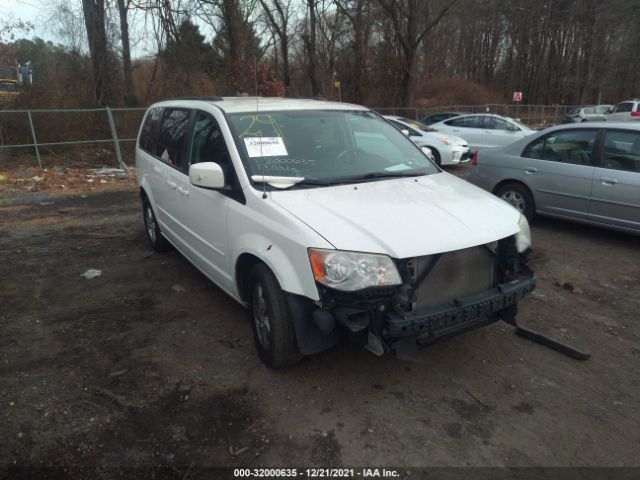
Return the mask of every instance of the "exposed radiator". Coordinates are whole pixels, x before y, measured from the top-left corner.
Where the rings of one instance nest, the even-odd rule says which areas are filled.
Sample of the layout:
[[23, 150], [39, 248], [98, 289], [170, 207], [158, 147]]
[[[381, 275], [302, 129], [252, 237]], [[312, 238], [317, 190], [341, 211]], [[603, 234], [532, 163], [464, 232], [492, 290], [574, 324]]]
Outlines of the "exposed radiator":
[[[430, 273], [418, 288], [416, 308], [420, 309], [448, 302], [458, 298], [469, 296], [493, 288], [495, 279], [494, 264], [494, 258], [488, 247], [494, 250], [495, 244], [485, 246], [483, 245], [442, 254]], [[433, 256], [425, 256], [416, 258], [415, 278], [419, 277], [422, 272], [427, 268], [432, 260]]]

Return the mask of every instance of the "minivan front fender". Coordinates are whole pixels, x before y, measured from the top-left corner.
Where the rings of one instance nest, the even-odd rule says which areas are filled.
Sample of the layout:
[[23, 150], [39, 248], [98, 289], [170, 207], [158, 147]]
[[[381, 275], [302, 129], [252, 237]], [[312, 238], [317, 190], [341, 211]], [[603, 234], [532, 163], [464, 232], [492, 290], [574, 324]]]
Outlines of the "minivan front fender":
[[246, 277], [256, 262], [262, 262], [273, 272], [283, 291], [289, 293], [306, 297], [312, 300], [319, 300], [319, 294], [313, 276], [306, 248], [289, 246], [287, 253], [273, 240], [254, 233], [248, 233], [233, 240], [236, 247], [233, 257], [234, 270], [238, 292], [238, 296], [242, 301], [246, 301], [244, 288]]

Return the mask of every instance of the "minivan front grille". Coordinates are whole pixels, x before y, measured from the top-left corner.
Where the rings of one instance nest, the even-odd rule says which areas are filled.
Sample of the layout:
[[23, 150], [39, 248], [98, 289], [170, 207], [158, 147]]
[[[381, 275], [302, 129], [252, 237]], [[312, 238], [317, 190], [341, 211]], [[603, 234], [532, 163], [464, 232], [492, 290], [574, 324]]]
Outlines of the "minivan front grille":
[[[493, 288], [495, 279], [493, 250], [495, 250], [495, 244], [478, 246], [442, 254], [431, 271], [418, 287], [416, 299], [416, 308], [421, 309], [449, 302], [457, 298], [463, 298]], [[415, 275], [414, 280], [420, 277], [421, 273], [431, 264], [434, 256], [423, 256], [416, 259]]]

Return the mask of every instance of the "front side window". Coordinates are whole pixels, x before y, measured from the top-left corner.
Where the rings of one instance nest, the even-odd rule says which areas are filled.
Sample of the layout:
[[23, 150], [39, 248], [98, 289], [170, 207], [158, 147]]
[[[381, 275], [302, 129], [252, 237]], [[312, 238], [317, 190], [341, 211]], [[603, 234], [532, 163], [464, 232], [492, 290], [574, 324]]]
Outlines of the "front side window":
[[409, 132], [409, 136], [420, 136], [420, 133], [406, 125], [392, 120], [390, 122], [400, 130], [405, 130]]
[[590, 165], [592, 160], [592, 156], [597, 134], [597, 130], [587, 130], [582, 129], [578, 130], [564, 131], [547, 135], [535, 141], [526, 148], [523, 156], [529, 158], [546, 160], [564, 163], [582, 165]]
[[183, 152], [185, 145], [185, 139], [190, 116], [190, 111], [185, 109], [178, 109], [166, 108], [163, 115], [157, 144], [153, 153], [166, 162], [181, 170], [186, 170], [186, 165], [183, 164]]
[[228, 178], [232, 168], [230, 155], [219, 124], [213, 116], [205, 112], [197, 111], [188, 155], [189, 161], [189, 165], [202, 162], [215, 162], [221, 166], [226, 178]]
[[478, 116], [473, 115], [471, 116], [466, 116], [452, 119], [444, 123], [450, 126], [456, 127], [469, 128], [481, 128], [482, 118]]
[[245, 168], [250, 177], [255, 175], [301, 177], [309, 181], [338, 183], [344, 181], [377, 177], [432, 174], [439, 171], [418, 148], [402, 133], [377, 114], [367, 111], [292, 110], [270, 112], [229, 114], [228, 119], [242, 155]]
[[604, 168], [634, 172], [640, 172], [640, 133], [635, 132], [607, 131], [605, 138], [603, 152], [603, 166]]
[[147, 114], [140, 134], [139, 143], [140, 148], [150, 153], [153, 153], [153, 148], [158, 125], [162, 112], [162, 108], [152, 108]]
[[506, 121], [502, 119], [495, 117], [484, 117], [484, 128], [486, 129], [503, 130], [507, 130], [514, 129], [514, 127]]

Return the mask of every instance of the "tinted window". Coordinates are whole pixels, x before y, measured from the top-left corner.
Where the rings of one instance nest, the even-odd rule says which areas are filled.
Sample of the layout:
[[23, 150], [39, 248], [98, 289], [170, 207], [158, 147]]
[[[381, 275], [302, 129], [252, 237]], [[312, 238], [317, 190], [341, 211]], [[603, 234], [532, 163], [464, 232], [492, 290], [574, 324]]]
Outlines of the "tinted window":
[[450, 126], [468, 128], [481, 128], [481, 117], [477, 116], [465, 116], [463, 117], [455, 118], [444, 123]]
[[631, 102], [624, 102], [617, 105], [613, 113], [616, 113], [631, 112], [633, 108], [633, 103]]
[[161, 116], [162, 110], [161, 108], [153, 108], [148, 113], [145, 119], [140, 135], [139, 142], [139, 146], [147, 152], [153, 153], [153, 143], [155, 140], [158, 124]]
[[182, 170], [186, 170], [186, 166], [181, 163], [190, 113], [190, 110], [166, 108], [162, 117], [159, 138], [155, 149], [153, 153], [168, 163], [173, 165]]
[[640, 133], [632, 132], [610, 131], [606, 133], [603, 151], [603, 167], [605, 168], [635, 172], [640, 172]]
[[580, 165], [589, 165], [591, 162], [593, 150], [597, 134], [597, 130], [573, 130], [554, 133], [543, 137], [530, 144], [523, 155], [528, 158], [540, 159]]
[[228, 149], [221, 130], [218, 123], [213, 116], [204, 112], [197, 112], [192, 137], [189, 148], [189, 165], [202, 162], [215, 162], [221, 166], [226, 178], [231, 174], [232, 163]]

